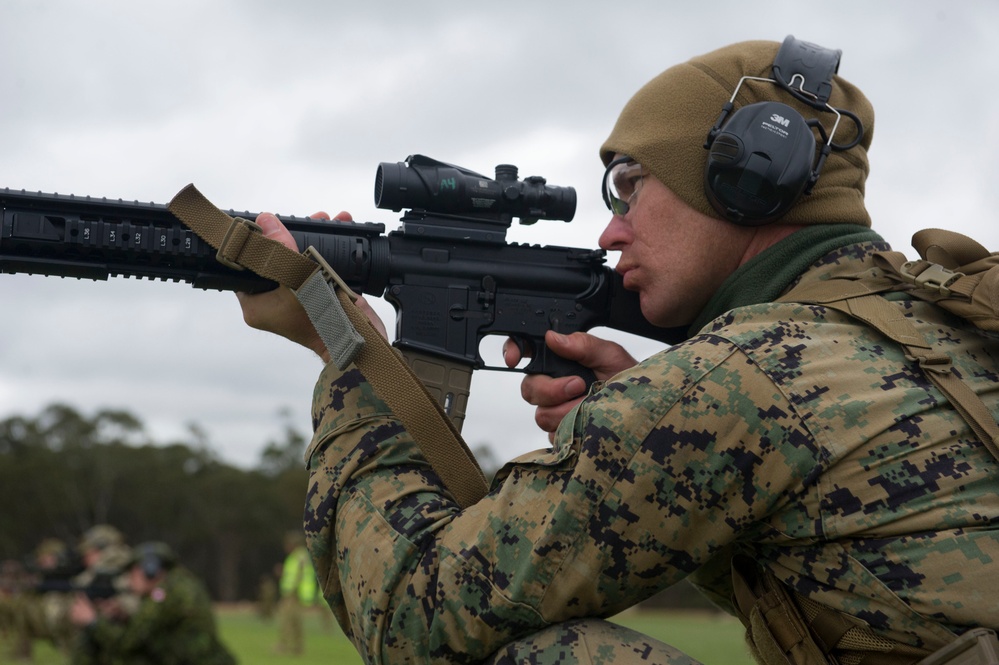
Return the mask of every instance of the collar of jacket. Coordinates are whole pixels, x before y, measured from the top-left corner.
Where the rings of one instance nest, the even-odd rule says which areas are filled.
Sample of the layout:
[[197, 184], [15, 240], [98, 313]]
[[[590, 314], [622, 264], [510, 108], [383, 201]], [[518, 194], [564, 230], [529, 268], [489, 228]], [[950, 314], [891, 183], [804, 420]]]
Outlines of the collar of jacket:
[[770, 247], [748, 261], [731, 274], [715, 294], [688, 330], [688, 335], [693, 336], [715, 318], [735, 308], [773, 301], [790, 286], [792, 282], [823, 256], [841, 247], [864, 242], [885, 242], [881, 236], [867, 227], [847, 224], [825, 224], [805, 227]]

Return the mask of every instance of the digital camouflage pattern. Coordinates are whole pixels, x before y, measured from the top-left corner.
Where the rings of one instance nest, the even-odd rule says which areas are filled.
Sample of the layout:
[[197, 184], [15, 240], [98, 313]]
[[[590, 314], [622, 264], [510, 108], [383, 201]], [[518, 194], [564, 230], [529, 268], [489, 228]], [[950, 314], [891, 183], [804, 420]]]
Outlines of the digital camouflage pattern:
[[[521, 637], [574, 618], [611, 616], [688, 576], [718, 604], [731, 610], [731, 556], [747, 553], [801, 595], [864, 620], [879, 634], [931, 652], [974, 625], [999, 630], [999, 582], [993, 572], [999, 553], [999, 466], [939, 392], [894, 344], [852, 319], [824, 307], [771, 302], [799, 277], [803, 282], [869, 269], [871, 253], [889, 249], [874, 232], [816, 227], [795, 233], [734, 273], [711, 306], [717, 310], [699, 334], [592, 388], [589, 397], [563, 420], [552, 449], [527, 454], [504, 466], [487, 497], [463, 511], [451, 500], [411, 439], [356, 370], [324, 369], [314, 397], [315, 435], [307, 456], [312, 474], [304, 524], [324, 595], [367, 662], [479, 662]], [[954, 356], [956, 368], [994, 411], [999, 410], [999, 342], [926, 302], [900, 300], [897, 305], [928, 338]], [[543, 655], [525, 662], [689, 662], [681, 655], [613, 652], [611, 657], [576, 661]], [[788, 272], [788, 257], [806, 257], [805, 267]]]
[[136, 613], [125, 623], [115, 623], [102, 618], [85, 630], [80, 646], [74, 654], [73, 665], [183, 665], [234, 665], [236, 661], [219, 639], [210, 599], [202, 583], [183, 567], [176, 567], [168, 571], [162, 583], [155, 588], [149, 596], [143, 598]]
[[592, 663], [596, 665], [639, 662], [643, 665], [700, 665], [697, 661], [676, 649], [629, 628], [601, 619], [578, 619], [558, 623], [520, 640], [507, 644], [486, 661], [486, 665], [562, 665], [572, 663]]

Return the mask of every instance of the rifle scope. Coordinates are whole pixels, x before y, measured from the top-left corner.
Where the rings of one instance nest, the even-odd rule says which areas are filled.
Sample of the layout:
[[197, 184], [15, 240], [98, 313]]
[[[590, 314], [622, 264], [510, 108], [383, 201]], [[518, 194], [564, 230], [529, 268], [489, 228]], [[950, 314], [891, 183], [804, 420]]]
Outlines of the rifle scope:
[[398, 211], [404, 208], [454, 215], [469, 215], [499, 219], [508, 222], [515, 217], [520, 219], [522, 224], [531, 224], [540, 219], [572, 221], [576, 205], [576, 194], [573, 187], [547, 186], [545, 178], [533, 176], [518, 181], [518, 168], [511, 165], [497, 165], [495, 179], [420, 155], [412, 155], [403, 163], [382, 162], [376, 172], [374, 199], [376, 207]]

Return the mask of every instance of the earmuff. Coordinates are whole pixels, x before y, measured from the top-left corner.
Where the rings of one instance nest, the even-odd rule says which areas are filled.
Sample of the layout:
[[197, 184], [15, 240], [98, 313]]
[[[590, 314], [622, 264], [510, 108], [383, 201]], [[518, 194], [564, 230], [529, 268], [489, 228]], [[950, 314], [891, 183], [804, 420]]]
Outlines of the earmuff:
[[137, 546], [137, 558], [136, 563], [146, 578], [152, 580], [165, 570], [172, 568], [176, 561], [175, 557], [171, 549], [163, 543], [155, 542], [149, 542]]
[[[831, 151], [851, 149], [862, 140], [863, 127], [857, 115], [828, 105], [833, 76], [838, 70], [842, 51], [828, 49], [796, 39], [790, 34], [781, 45], [772, 67], [773, 79], [743, 76], [708, 135], [705, 144], [708, 154], [705, 170], [705, 193], [713, 206], [727, 221], [746, 226], [759, 226], [773, 222], [786, 213], [802, 195], [810, 194]], [[820, 111], [834, 114], [836, 119], [831, 131], [827, 132], [819, 120], [805, 118], [793, 108], [783, 103], [766, 101], [750, 104], [733, 111], [735, 99], [742, 85], [748, 81], [755, 85], [763, 83], [777, 85], [799, 100]], [[848, 116], [858, 128], [854, 140], [845, 145], [835, 144], [832, 139], [843, 115]], [[817, 147], [815, 131], [821, 136], [823, 143]]]
[[146, 550], [142, 555], [139, 564], [144, 576], [148, 579], [153, 579], [160, 573], [163, 567], [163, 563], [159, 556], [154, 551]]

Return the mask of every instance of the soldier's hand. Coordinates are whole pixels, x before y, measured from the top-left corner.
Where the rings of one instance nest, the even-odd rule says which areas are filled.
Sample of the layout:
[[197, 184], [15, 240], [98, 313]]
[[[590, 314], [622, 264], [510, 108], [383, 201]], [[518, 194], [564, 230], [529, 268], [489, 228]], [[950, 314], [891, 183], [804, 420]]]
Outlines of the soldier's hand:
[[[236, 294], [243, 312], [244, 321], [251, 327], [280, 335], [312, 350], [328, 363], [329, 354], [319, 335], [292, 291], [286, 287], [280, 286], [272, 291], [256, 294], [240, 292]], [[265, 237], [271, 238], [294, 250], [299, 251], [294, 238], [277, 217], [270, 213], [260, 213], [255, 222], [261, 226]], [[384, 324], [363, 298], [359, 298], [356, 303], [383, 337], [387, 336]], [[349, 213], [341, 212], [334, 218], [338, 221], [351, 222], [352, 218]], [[312, 215], [312, 219], [331, 219], [327, 213], [320, 212]]]
[[[549, 440], [553, 439], [555, 431], [563, 418], [585, 395], [587, 388], [585, 381], [577, 376], [553, 378], [546, 375], [527, 375], [522, 382], [521, 391], [523, 399], [536, 407], [535, 420], [538, 426], [549, 434]], [[585, 333], [575, 333], [565, 336], [548, 330], [545, 339], [547, 346], [559, 356], [575, 361], [593, 370], [598, 380], [605, 380], [626, 369], [635, 365], [637, 361], [619, 344]], [[509, 367], [514, 367], [520, 362], [522, 355], [516, 344], [508, 339], [503, 348], [504, 360]]]
[[127, 620], [130, 614], [118, 596], [95, 601], [99, 616], [118, 621], [122, 621]]
[[71, 622], [74, 626], [83, 627], [87, 626], [97, 620], [97, 611], [92, 602], [83, 593], [78, 593], [73, 595], [73, 601], [70, 607], [69, 617]]

